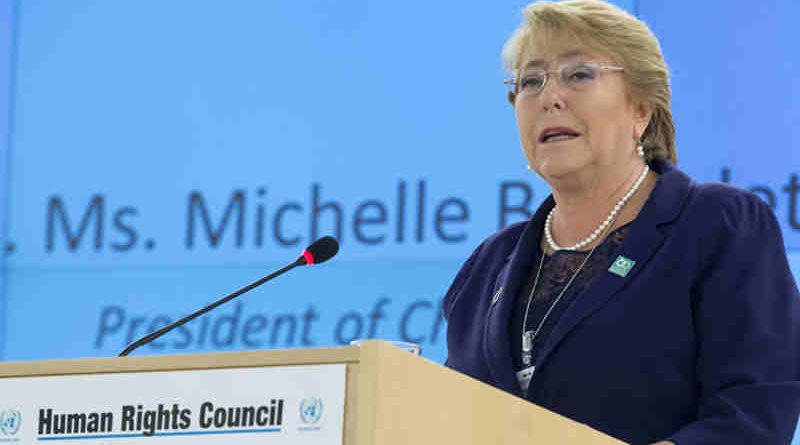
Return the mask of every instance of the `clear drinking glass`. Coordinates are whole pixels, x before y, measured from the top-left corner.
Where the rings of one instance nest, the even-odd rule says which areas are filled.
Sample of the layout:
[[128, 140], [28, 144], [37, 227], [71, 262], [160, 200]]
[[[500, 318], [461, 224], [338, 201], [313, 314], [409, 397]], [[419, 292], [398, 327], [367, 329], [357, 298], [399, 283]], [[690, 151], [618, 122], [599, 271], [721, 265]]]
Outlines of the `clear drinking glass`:
[[350, 342], [349, 344], [352, 346], [360, 346], [364, 340], [378, 340], [383, 341], [404, 350], [416, 355], [421, 355], [422, 351], [422, 347], [419, 345], [414, 343], [401, 341], [380, 339], [358, 339]]

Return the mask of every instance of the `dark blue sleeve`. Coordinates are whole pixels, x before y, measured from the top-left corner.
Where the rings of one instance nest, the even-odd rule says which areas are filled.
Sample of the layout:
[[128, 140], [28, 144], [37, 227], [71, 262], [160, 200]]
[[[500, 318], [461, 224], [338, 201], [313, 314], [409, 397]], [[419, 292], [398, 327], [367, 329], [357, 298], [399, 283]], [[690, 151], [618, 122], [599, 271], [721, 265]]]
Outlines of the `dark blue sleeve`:
[[[472, 253], [459, 270], [445, 295], [442, 304], [442, 309], [445, 320], [449, 320], [452, 309], [456, 303], [466, 282], [471, 275], [476, 261], [484, 244], [482, 242]], [[448, 350], [448, 358], [444, 361], [444, 366], [450, 367], [449, 356]]]
[[482, 242], [472, 253], [459, 270], [444, 297], [442, 307], [445, 320], [448, 320], [453, 307], [457, 300], [467, 280], [472, 274], [474, 264], [483, 246]]
[[740, 193], [724, 196], [721, 212], [713, 214], [709, 211], [704, 223], [703, 238], [700, 243], [703, 263], [692, 293], [694, 326], [698, 345], [696, 374], [701, 395], [696, 421], [676, 432], [670, 439], [679, 445], [700, 444], [789, 444], [792, 438], [800, 409], [800, 297], [789, 267], [779, 227], [771, 209], [756, 196]]

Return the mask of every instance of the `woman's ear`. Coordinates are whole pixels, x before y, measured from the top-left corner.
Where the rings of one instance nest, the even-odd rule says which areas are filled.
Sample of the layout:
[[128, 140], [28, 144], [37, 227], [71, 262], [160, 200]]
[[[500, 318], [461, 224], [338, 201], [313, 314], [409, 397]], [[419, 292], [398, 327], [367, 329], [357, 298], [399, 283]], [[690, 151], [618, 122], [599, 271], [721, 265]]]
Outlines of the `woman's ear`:
[[652, 117], [652, 109], [650, 105], [644, 102], [637, 102], [634, 106], [634, 132], [633, 136], [634, 140], [639, 141], [646, 130]]

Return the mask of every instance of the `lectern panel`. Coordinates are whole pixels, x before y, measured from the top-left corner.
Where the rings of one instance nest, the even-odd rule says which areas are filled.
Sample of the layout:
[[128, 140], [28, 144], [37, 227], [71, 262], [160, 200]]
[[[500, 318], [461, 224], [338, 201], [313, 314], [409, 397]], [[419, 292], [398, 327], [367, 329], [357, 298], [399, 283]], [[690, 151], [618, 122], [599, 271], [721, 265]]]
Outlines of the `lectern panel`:
[[251, 444], [255, 443], [332, 445], [343, 443], [346, 364], [316, 365], [120, 373], [0, 378], [0, 442], [27, 444], [138, 444]]

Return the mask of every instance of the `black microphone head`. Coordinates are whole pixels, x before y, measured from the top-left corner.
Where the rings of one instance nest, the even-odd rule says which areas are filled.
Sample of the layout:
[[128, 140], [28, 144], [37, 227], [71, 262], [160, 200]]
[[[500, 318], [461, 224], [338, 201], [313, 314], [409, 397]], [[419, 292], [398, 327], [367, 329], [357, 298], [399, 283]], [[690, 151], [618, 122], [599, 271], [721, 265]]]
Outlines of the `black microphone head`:
[[339, 249], [339, 245], [336, 239], [330, 236], [325, 236], [315, 241], [303, 251], [301, 256], [305, 261], [305, 265], [319, 264], [328, 260], [337, 254]]

